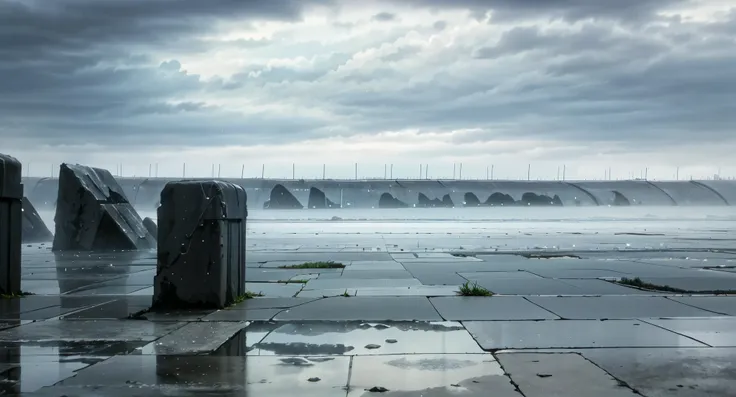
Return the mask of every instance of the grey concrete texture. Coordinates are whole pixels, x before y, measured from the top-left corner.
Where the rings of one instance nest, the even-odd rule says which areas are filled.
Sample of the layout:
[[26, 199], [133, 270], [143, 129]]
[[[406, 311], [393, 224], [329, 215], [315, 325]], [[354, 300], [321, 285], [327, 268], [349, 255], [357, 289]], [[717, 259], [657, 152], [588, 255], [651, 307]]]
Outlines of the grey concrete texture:
[[168, 183], [161, 194], [161, 205], [158, 209], [158, 262], [154, 285], [153, 307], [157, 310], [168, 308], [212, 307], [223, 308], [245, 294], [245, 260], [247, 204], [245, 191], [237, 185], [219, 181], [181, 181]]
[[80, 165], [61, 164], [59, 174], [59, 187], [56, 201], [55, 228], [53, 247], [54, 251], [92, 251], [149, 249], [155, 247], [156, 240], [143, 225], [143, 221], [128, 200], [123, 190], [108, 170]]
[[0, 154], [0, 294], [13, 294], [21, 292], [21, 242], [23, 226], [22, 206], [23, 192], [24, 187], [21, 182], [22, 166], [18, 160], [8, 155]]

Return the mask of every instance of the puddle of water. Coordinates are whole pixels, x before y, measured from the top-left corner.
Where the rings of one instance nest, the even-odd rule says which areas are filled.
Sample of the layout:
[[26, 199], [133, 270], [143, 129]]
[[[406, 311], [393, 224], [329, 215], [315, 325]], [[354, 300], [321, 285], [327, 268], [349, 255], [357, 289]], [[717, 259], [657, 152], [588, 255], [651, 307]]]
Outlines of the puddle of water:
[[439, 353], [484, 353], [466, 330], [458, 322], [388, 322], [384, 323], [348, 322], [310, 322], [252, 324], [223, 345], [216, 353], [222, 355], [277, 355], [300, 356], [335, 355], [374, 355], [397, 354]]

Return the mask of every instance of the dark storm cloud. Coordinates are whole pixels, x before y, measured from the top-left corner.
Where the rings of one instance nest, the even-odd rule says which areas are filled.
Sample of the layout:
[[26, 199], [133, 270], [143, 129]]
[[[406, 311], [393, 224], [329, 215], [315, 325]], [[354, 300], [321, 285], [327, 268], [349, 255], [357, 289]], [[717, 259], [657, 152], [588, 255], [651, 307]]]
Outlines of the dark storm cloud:
[[[92, 142], [110, 140], [116, 132], [136, 139], [169, 133], [184, 134], [195, 126], [217, 128], [225, 134], [248, 128], [263, 131], [266, 126], [274, 127], [275, 123], [268, 116], [256, 117], [245, 123], [225, 122], [219, 109], [199, 105], [197, 100], [174, 104], [168, 103], [169, 98], [188, 95], [195, 96], [211, 87], [203, 83], [199, 76], [187, 74], [176, 60], [157, 65], [142, 54], [161, 50], [184, 49], [194, 51], [208, 49], [195, 37], [212, 31], [218, 22], [231, 20], [246, 24], [255, 19], [298, 21], [307, 6], [317, 4], [328, 4], [330, 0], [268, 0], [56, 0], [52, 1], [0, 0], [0, 74], [0, 115], [4, 128], [0, 130], [0, 138], [37, 139], [41, 142]], [[250, 48], [269, 44], [262, 40], [237, 40], [224, 45]], [[286, 121], [281, 128], [304, 128], [314, 123], [302, 119], [294, 123]], [[198, 120], [188, 121], [181, 114], [197, 114]], [[185, 127], [171, 125], [172, 122], [188, 122]], [[200, 129], [191, 139], [202, 136]], [[177, 114], [176, 121], [168, 116]]]
[[[285, 44], [274, 58], [300, 56], [308, 60], [298, 65], [246, 60], [248, 64], [232, 77], [206, 80], [184, 70], [178, 60], [153, 61], [158, 52], [193, 52], [211, 49], [199, 36], [213, 32], [221, 21], [237, 21], [245, 27], [252, 20], [298, 21], [309, 4], [332, 4], [330, 0], [207, 0], [86, 0], [20, 1], [0, 0], [0, 75], [0, 141], [56, 144], [89, 142], [127, 146], [154, 144], [206, 145], [285, 142], [328, 136], [333, 127], [351, 133], [415, 128], [428, 131], [474, 128], [485, 130], [459, 138], [474, 141], [491, 139], [496, 135], [579, 140], [583, 142], [629, 141], [634, 148], [642, 142], [682, 142], [682, 136], [705, 140], [733, 139], [732, 126], [736, 124], [736, 108], [731, 97], [736, 87], [736, 12], [729, 21], [687, 27], [673, 18], [671, 27], [646, 26], [656, 11], [685, 1], [677, 0], [394, 0], [395, 5], [466, 9], [479, 15], [493, 9], [494, 19], [536, 17], [590, 19], [568, 30], [528, 26], [507, 29], [497, 42], [465, 48], [460, 41], [439, 60], [405, 69], [400, 65], [422, 55], [423, 47], [411, 44], [372, 43], [366, 47], [310, 54], [312, 47], [298, 51]], [[322, 116], [249, 110], [248, 115], [205, 103], [206, 97], [242, 99], [257, 97], [263, 106], [288, 103], [298, 109], [317, 109]], [[273, 39], [240, 39], [216, 44], [250, 50], [274, 45]], [[369, 64], [338, 74], [356, 52], [366, 50], [380, 65]], [[487, 70], [469, 65], [471, 73], [451, 72], [453, 66], [466, 62], [488, 65]], [[379, 13], [368, 13], [380, 22], [395, 20], [395, 14]], [[447, 30], [450, 22], [436, 21], [430, 32]], [[502, 64], [515, 72], [498, 75], [492, 65]], [[624, 33], [615, 27], [634, 21]], [[334, 114], [336, 121], [320, 117]]]

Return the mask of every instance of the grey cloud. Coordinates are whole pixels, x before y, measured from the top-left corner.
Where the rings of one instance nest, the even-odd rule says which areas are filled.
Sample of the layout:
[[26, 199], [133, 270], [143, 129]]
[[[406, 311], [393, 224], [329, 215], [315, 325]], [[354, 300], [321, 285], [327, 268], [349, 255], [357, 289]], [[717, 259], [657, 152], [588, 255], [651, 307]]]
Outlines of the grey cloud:
[[629, 19], [646, 19], [657, 11], [674, 5], [693, 2], [689, 0], [540, 0], [406, 0], [405, 4], [428, 7], [439, 8], [470, 9], [477, 19], [483, 19], [487, 11], [493, 11], [493, 19], [516, 19], [531, 16], [544, 16], [550, 18], [563, 18], [571, 20], [576, 20], [594, 17], [611, 17], [616, 18], [625, 17]]
[[388, 12], [380, 12], [382, 13], [375, 14], [372, 18], [372, 20], [382, 22], [393, 21], [396, 19], [396, 15]]
[[434, 29], [438, 31], [441, 31], [447, 28], [447, 22], [445, 21], [436, 21], [433, 25]]

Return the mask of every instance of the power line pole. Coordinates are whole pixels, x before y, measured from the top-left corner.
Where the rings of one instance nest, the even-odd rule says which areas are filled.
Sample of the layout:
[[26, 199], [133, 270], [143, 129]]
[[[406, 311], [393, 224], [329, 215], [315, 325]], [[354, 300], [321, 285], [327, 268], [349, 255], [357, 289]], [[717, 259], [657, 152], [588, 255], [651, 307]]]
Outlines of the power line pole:
[[459, 179], [462, 180], [462, 168], [463, 164], [461, 162], [459, 165]]
[[390, 164], [390, 179], [393, 179], [393, 164]]
[[428, 170], [428, 164], [426, 164], [425, 167], [425, 178], [428, 179], [429, 179]]
[[218, 171], [217, 175], [219, 179], [221, 176], [221, 164], [218, 164]]
[[494, 165], [491, 165], [491, 180], [495, 179], [494, 178]]
[[261, 179], [265, 179], [265, 164], [262, 164], [262, 170]]
[[562, 180], [565, 181], [566, 179], [566, 165], [563, 165], [563, 169]]
[[322, 179], [325, 180], [326, 178], [326, 164], [323, 164], [323, 172]]
[[244, 164], [242, 164], [241, 167], [241, 179], [245, 178], [244, 177]]
[[529, 163], [528, 166], [527, 180], [530, 181], [530, 178], [531, 166]]
[[355, 180], [359, 179], [358, 178], [358, 163], [355, 163]]

